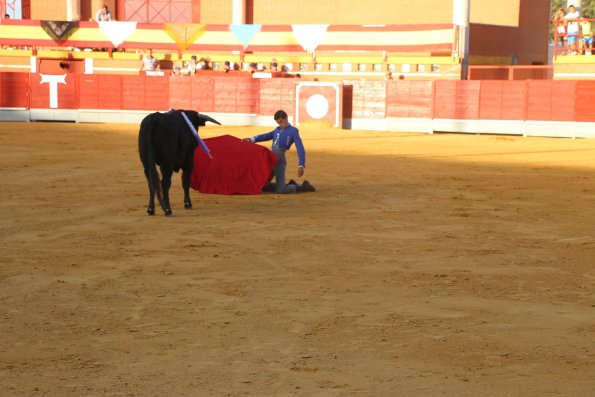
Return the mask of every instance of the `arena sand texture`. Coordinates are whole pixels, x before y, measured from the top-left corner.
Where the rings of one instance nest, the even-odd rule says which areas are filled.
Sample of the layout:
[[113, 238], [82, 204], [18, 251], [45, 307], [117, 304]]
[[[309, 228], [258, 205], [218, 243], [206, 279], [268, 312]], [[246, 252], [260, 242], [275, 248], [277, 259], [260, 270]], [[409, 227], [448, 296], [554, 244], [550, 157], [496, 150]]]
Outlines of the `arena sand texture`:
[[[136, 124], [0, 123], [1, 222], [0, 297], [0, 396], [16, 396], [595, 396], [595, 140], [442, 134], [429, 135], [328, 129], [312, 125], [301, 128], [308, 154], [306, 176], [319, 191], [298, 195], [221, 196], [192, 193], [195, 209], [183, 210], [180, 175], [174, 177], [172, 191], [173, 217], [146, 216], [147, 188], [137, 152]], [[202, 137], [230, 134], [243, 138], [270, 128], [210, 126], [201, 130]], [[289, 160], [289, 177], [296, 177], [297, 161], [294, 149]]]

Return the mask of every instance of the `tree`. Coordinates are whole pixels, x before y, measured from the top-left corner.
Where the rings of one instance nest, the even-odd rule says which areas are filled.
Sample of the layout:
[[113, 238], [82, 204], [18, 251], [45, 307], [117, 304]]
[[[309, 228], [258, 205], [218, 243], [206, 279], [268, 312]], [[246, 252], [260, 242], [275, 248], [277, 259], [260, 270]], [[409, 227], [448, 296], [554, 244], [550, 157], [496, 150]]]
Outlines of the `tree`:
[[[554, 27], [553, 18], [556, 12], [561, 8], [567, 12], [567, 8], [568, 0], [551, 0], [550, 19], [552, 22], [550, 25], [550, 39], [554, 40], [553, 39], [554, 35]], [[595, 19], [595, 0], [582, 0], [581, 2], [580, 15], [586, 18], [591, 18]]]

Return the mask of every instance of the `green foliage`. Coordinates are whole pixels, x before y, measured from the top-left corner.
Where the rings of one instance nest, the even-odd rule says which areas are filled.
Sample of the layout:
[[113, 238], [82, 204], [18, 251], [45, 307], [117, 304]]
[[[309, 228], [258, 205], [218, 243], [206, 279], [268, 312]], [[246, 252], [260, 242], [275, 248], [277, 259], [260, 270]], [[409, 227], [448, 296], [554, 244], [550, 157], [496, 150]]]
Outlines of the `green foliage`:
[[[582, 0], [581, 2], [580, 15], [589, 18], [595, 18], [595, 0]], [[553, 16], [558, 9], [563, 8], [567, 11], [567, 0], [551, 0], [551, 15]]]
[[[595, 0], [581, 0], [580, 15], [586, 18], [595, 18]], [[557, 11], [562, 7], [567, 13], [567, 0], [551, 0], [550, 20], [553, 22], [553, 17]], [[550, 25], [550, 38], [553, 39], [554, 24], [552, 22]]]

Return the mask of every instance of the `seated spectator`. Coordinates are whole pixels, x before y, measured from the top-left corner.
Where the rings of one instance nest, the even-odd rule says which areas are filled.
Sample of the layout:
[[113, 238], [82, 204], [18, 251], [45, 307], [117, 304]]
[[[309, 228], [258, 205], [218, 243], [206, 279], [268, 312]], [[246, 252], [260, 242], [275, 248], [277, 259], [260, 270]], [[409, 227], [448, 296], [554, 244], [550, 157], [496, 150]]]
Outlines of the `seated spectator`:
[[197, 57], [196, 55], [192, 55], [190, 61], [189, 60], [186, 64], [186, 68], [188, 72], [188, 74], [193, 75], [195, 74], [197, 69], [199, 69], [199, 65], [197, 61]]
[[278, 67], [278, 62], [277, 64], [276, 60], [272, 60], [274, 61], [271, 64], [271, 69], [270, 67], [271, 72], [275, 72], [279, 70]]
[[254, 73], [258, 71], [257, 64], [253, 62], [249, 64], [249, 69], [251, 73]]
[[203, 65], [202, 69], [205, 70], [212, 70], [212, 68], [211, 59], [208, 57], [203, 60]]
[[232, 70], [231, 67], [231, 63], [229, 61], [225, 61], [224, 66], [224, 73], [227, 73], [231, 71]]
[[181, 68], [179, 66], [175, 66], [173, 70], [172, 69], [171, 74], [176, 76], [180, 76], [182, 75]]
[[103, 5], [101, 9], [97, 11], [95, 19], [96, 21], [97, 22], [112, 21], [114, 20], [110, 11], [109, 10], [107, 5]]

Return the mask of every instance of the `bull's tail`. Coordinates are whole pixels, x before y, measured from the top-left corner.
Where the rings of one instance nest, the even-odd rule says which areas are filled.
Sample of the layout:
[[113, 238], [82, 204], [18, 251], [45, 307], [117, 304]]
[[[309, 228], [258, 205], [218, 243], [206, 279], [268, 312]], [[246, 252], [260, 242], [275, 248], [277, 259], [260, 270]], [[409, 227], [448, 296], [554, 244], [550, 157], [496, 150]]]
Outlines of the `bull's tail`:
[[153, 143], [153, 130], [158, 122], [157, 118], [159, 114], [153, 114], [144, 118], [141, 124], [139, 134], [139, 154], [149, 186], [151, 197], [153, 197], [153, 192], [156, 193], [159, 203], [163, 210], [165, 211], [165, 206], [163, 200], [163, 192], [160, 177], [156, 167], [155, 154]]

